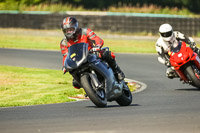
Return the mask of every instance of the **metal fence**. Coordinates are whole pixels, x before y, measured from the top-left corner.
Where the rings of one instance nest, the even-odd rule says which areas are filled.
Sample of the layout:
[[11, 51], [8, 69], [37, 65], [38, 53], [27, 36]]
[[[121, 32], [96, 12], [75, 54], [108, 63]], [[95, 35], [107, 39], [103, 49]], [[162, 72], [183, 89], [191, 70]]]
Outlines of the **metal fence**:
[[144, 32], [156, 34], [158, 33], [158, 29], [161, 24], [166, 23], [170, 23], [174, 28], [174, 30], [177, 30], [182, 32], [187, 35], [194, 35], [194, 36], [200, 33], [200, 18], [192, 18], [176, 16], [159, 16], [145, 15], [146, 16], [139, 15], [115, 14], [111, 14], [91, 15], [84, 14], [63, 13], [62, 14], [56, 13], [58, 14], [50, 13], [15, 13], [17, 12], [12, 13], [2, 12], [4, 13], [0, 13], [0, 27], [5, 28], [11, 27], [16, 28], [21, 28], [44, 29], [56, 29], [60, 28], [60, 25], [63, 19], [64, 18], [68, 16], [73, 16], [77, 18], [81, 27], [86, 27], [90, 28], [95, 31], [104, 31], [128, 33]]

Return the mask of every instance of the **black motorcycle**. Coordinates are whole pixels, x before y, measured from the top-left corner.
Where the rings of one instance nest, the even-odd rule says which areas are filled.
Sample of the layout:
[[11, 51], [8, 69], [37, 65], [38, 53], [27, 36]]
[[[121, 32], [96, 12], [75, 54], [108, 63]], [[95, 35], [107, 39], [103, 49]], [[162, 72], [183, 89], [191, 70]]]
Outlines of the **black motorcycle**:
[[[107, 106], [107, 102], [115, 101], [121, 106], [127, 106], [131, 104], [132, 100], [132, 95], [127, 84], [124, 80], [120, 81], [117, 81], [112, 70], [106, 62], [97, 56], [98, 52], [90, 51], [88, 49], [88, 44], [86, 43], [78, 43], [73, 45], [68, 48], [68, 53], [67, 57], [65, 61], [65, 67], [66, 69], [80, 85], [85, 90], [86, 94], [94, 104], [98, 107], [103, 107]], [[102, 50], [110, 50], [108, 49], [110, 48], [106, 47], [101, 49]]]

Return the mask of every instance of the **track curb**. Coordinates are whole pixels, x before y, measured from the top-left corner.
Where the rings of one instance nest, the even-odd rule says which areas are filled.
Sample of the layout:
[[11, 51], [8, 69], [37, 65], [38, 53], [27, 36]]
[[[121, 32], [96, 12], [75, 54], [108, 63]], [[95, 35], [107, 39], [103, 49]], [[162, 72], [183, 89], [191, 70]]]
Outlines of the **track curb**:
[[147, 87], [148, 86], [144, 83], [136, 80], [130, 79], [125, 79], [127, 82], [135, 84], [136, 88], [136, 90], [131, 93], [138, 93], [146, 89]]

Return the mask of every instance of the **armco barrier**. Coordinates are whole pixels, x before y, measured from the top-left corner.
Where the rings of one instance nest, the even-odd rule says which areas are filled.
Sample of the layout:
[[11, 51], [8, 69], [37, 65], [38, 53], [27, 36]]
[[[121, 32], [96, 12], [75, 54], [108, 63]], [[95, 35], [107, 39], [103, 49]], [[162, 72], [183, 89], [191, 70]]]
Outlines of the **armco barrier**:
[[74, 12], [70, 11], [61, 13], [41, 12], [28, 12], [8, 11], [0, 11], [0, 27], [6, 28], [10, 27], [17, 28], [21, 28], [44, 29], [56, 29], [60, 28], [60, 25], [63, 19], [68, 16], [73, 16], [77, 18], [81, 27], [87, 27], [92, 29], [96, 31], [105, 30], [103, 31], [120, 32], [124, 33], [128, 32], [132, 33], [139, 32], [146, 32], [150, 33], [157, 34], [159, 26], [164, 23], [169, 23], [173, 26], [175, 30], [179, 30], [187, 35], [197, 35], [200, 31], [200, 18], [191, 18], [183, 16], [173, 15], [150, 14], [136, 13], [122, 13], [100, 12]]

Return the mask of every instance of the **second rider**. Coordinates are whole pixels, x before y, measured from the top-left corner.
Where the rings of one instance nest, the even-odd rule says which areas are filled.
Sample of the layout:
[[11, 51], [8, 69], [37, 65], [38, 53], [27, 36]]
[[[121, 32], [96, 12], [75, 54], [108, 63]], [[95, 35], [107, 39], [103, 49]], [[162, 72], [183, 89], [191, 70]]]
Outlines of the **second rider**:
[[193, 39], [190, 37], [185, 36], [185, 35], [178, 31], [173, 31], [173, 29], [171, 25], [166, 23], [167, 24], [162, 24], [159, 28], [159, 32], [160, 36], [157, 41], [155, 47], [156, 45], [156, 50], [159, 56], [158, 59], [159, 62], [167, 66], [168, 67], [166, 71], [166, 75], [167, 77], [172, 79], [173, 78], [178, 77], [178, 76], [173, 68], [170, 63], [169, 58], [168, 52], [170, 49], [170, 47], [174, 47], [174, 48], [178, 46], [178, 42], [181, 41], [185, 42], [185, 43], [189, 44], [193, 51], [197, 53], [200, 57], [200, 50], [197, 48], [195, 43]]

